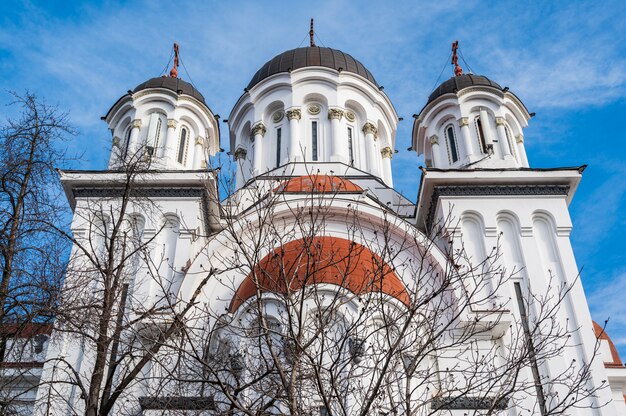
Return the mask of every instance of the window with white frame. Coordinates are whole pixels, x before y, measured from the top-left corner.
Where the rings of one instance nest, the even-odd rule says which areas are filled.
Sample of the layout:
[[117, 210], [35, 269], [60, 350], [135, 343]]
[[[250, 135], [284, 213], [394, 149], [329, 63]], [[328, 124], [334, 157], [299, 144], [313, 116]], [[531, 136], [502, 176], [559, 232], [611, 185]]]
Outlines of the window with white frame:
[[445, 133], [447, 146], [449, 159], [450, 163], [456, 163], [459, 159], [459, 155], [457, 143], [453, 124], [448, 124], [445, 129]]
[[177, 156], [177, 162], [184, 165], [186, 161], [186, 156], [189, 138], [189, 131], [186, 127], [182, 127], [180, 133], [178, 149]]
[[133, 125], [132, 127], [132, 123], [127, 129], [125, 136], [124, 148], [123, 149], [122, 159], [125, 160], [128, 155], [128, 152], [130, 148], [130, 141]]
[[353, 132], [353, 128], [350, 126], [348, 126], [347, 129], [348, 142], [349, 162], [351, 166], [354, 165], [354, 153]]
[[312, 153], [312, 161], [318, 161], [319, 144], [318, 139], [318, 123], [317, 121], [313, 121], [312, 120], [311, 125], [312, 135], [311, 133], [312, 141], [311, 151]]
[[478, 138], [482, 153], [487, 154], [489, 153], [489, 151], [486, 140], [484, 129], [482, 125], [482, 123], [480, 119], [480, 115], [475, 118], [475, 125]]
[[508, 146], [509, 146], [510, 153], [516, 158], [517, 158], [515, 147], [512, 134], [508, 125], [506, 125], [505, 128], [505, 132]]
[[279, 167], [281, 162], [281, 144], [282, 134], [282, 130], [280, 127], [276, 129], [276, 167]]

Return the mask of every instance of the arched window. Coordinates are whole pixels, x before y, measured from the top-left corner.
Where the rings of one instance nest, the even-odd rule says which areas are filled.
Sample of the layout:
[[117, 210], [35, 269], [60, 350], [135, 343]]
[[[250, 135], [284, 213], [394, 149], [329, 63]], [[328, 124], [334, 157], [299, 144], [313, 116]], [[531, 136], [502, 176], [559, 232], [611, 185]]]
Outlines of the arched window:
[[354, 152], [353, 133], [353, 129], [350, 125], [347, 128], [348, 141], [349, 161], [350, 165], [353, 166], [354, 164]]
[[282, 130], [279, 126], [276, 131], [276, 167], [280, 167], [281, 157], [281, 146]]
[[184, 126], [181, 130], [178, 149], [177, 158], [178, 163], [183, 164], [185, 164], [186, 156], [186, 152], [189, 133], [187, 128]]
[[125, 136], [125, 140], [123, 149], [122, 160], [125, 160], [128, 154], [128, 153], [130, 146], [130, 140], [133, 126], [131, 124], [127, 129]]
[[517, 158], [515, 147], [511, 132], [509, 126], [507, 126], [509, 125], [505, 126], [505, 132], [508, 146], [509, 146], [510, 153], [516, 158]]
[[482, 153], [487, 154], [488, 152], [488, 148], [481, 120], [480, 121], [480, 116], [475, 117], [475, 123], [477, 134], [481, 148]]
[[311, 127], [312, 129], [312, 161], [317, 161], [318, 159], [318, 125], [317, 121], [312, 121]]
[[452, 124], [449, 124], [445, 129], [445, 133], [448, 150], [449, 159], [451, 163], [455, 163], [459, 160], [459, 156], [458, 149], [454, 132], [454, 128]]

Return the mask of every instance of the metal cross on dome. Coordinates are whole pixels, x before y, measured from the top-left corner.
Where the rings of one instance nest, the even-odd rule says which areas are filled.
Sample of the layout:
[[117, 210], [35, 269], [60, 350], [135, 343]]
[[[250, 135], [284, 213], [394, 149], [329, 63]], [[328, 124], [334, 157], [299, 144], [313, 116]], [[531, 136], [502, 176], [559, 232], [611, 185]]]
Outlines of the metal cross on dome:
[[457, 51], [458, 47], [458, 40], [456, 40], [456, 41], [452, 43], [452, 58], [451, 62], [454, 66], [454, 72], [455, 76], [460, 76], [464, 73], [463, 72], [462, 68], [459, 66], [458, 61]]
[[310, 29], [309, 33], [310, 37], [310, 45], [311, 47], [315, 47], [314, 34], [315, 36], [314, 27], [314, 20], [315, 19], [311, 18]]
[[178, 73], [177, 68], [179, 65], [179, 46], [176, 42], [173, 46], [174, 52], [174, 56], [173, 67], [170, 72], [170, 77], [174, 78], [178, 78]]

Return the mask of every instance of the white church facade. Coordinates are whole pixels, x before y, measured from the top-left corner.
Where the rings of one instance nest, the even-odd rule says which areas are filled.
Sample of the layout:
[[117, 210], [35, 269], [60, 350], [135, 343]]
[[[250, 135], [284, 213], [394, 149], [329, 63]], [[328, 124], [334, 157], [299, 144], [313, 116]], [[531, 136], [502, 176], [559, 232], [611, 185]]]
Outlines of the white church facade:
[[257, 71], [232, 110], [221, 135], [228, 140], [234, 168], [232, 182], [211, 163], [220, 150], [220, 124], [201, 92], [176, 74], [149, 79], [119, 99], [104, 117], [112, 134], [112, 151], [106, 171], [63, 171], [60, 177], [74, 213], [72, 232], [76, 238], [62, 300], [75, 311], [59, 319], [47, 345], [47, 355], [36, 377], [43, 383], [23, 404], [34, 414], [379, 415], [626, 415], [626, 371], [608, 335], [591, 319], [569, 235], [573, 228], [568, 209], [585, 167], [533, 169], [526, 154], [524, 129], [532, 118], [521, 100], [510, 90], [483, 76], [463, 73], [459, 68], [425, 100], [416, 99], [411, 149], [425, 160], [416, 204], [393, 189], [392, 165], [399, 114], [370, 71], [346, 52], [312, 45], [290, 50], [271, 59]]

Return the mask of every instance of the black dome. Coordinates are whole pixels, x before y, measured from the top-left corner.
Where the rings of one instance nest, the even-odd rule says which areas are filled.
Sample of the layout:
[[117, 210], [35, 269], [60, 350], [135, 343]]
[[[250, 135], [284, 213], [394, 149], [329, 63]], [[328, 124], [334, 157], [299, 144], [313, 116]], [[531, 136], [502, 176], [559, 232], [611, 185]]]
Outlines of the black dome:
[[152, 78], [138, 85], [132, 92], [135, 93], [145, 89], [154, 88], [165, 88], [180, 94], [188, 95], [193, 97], [205, 104], [206, 104], [204, 97], [193, 85], [179, 78], [176, 78], [163, 76]]
[[246, 89], [250, 89], [263, 80], [275, 74], [306, 67], [315, 66], [320, 66], [339, 70], [339, 69], [360, 75], [379, 87], [371, 72], [365, 68], [362, 64], [350, 55], [338, 50], [325, 47], [312, 46], [314, 47], [304, 47], [286, 51], [276, 56], [261, 67], [255, 74], [249, 83]]
[[454, 76], [441, 84], [430, 94], [427, 104], [441, 96], [448, 93], [456, 93], [466, 88], [474, 86], [487, 86], [502, 90], [504, 89], [500, 85], [481, 75], [464, 74], [459, 76]]

